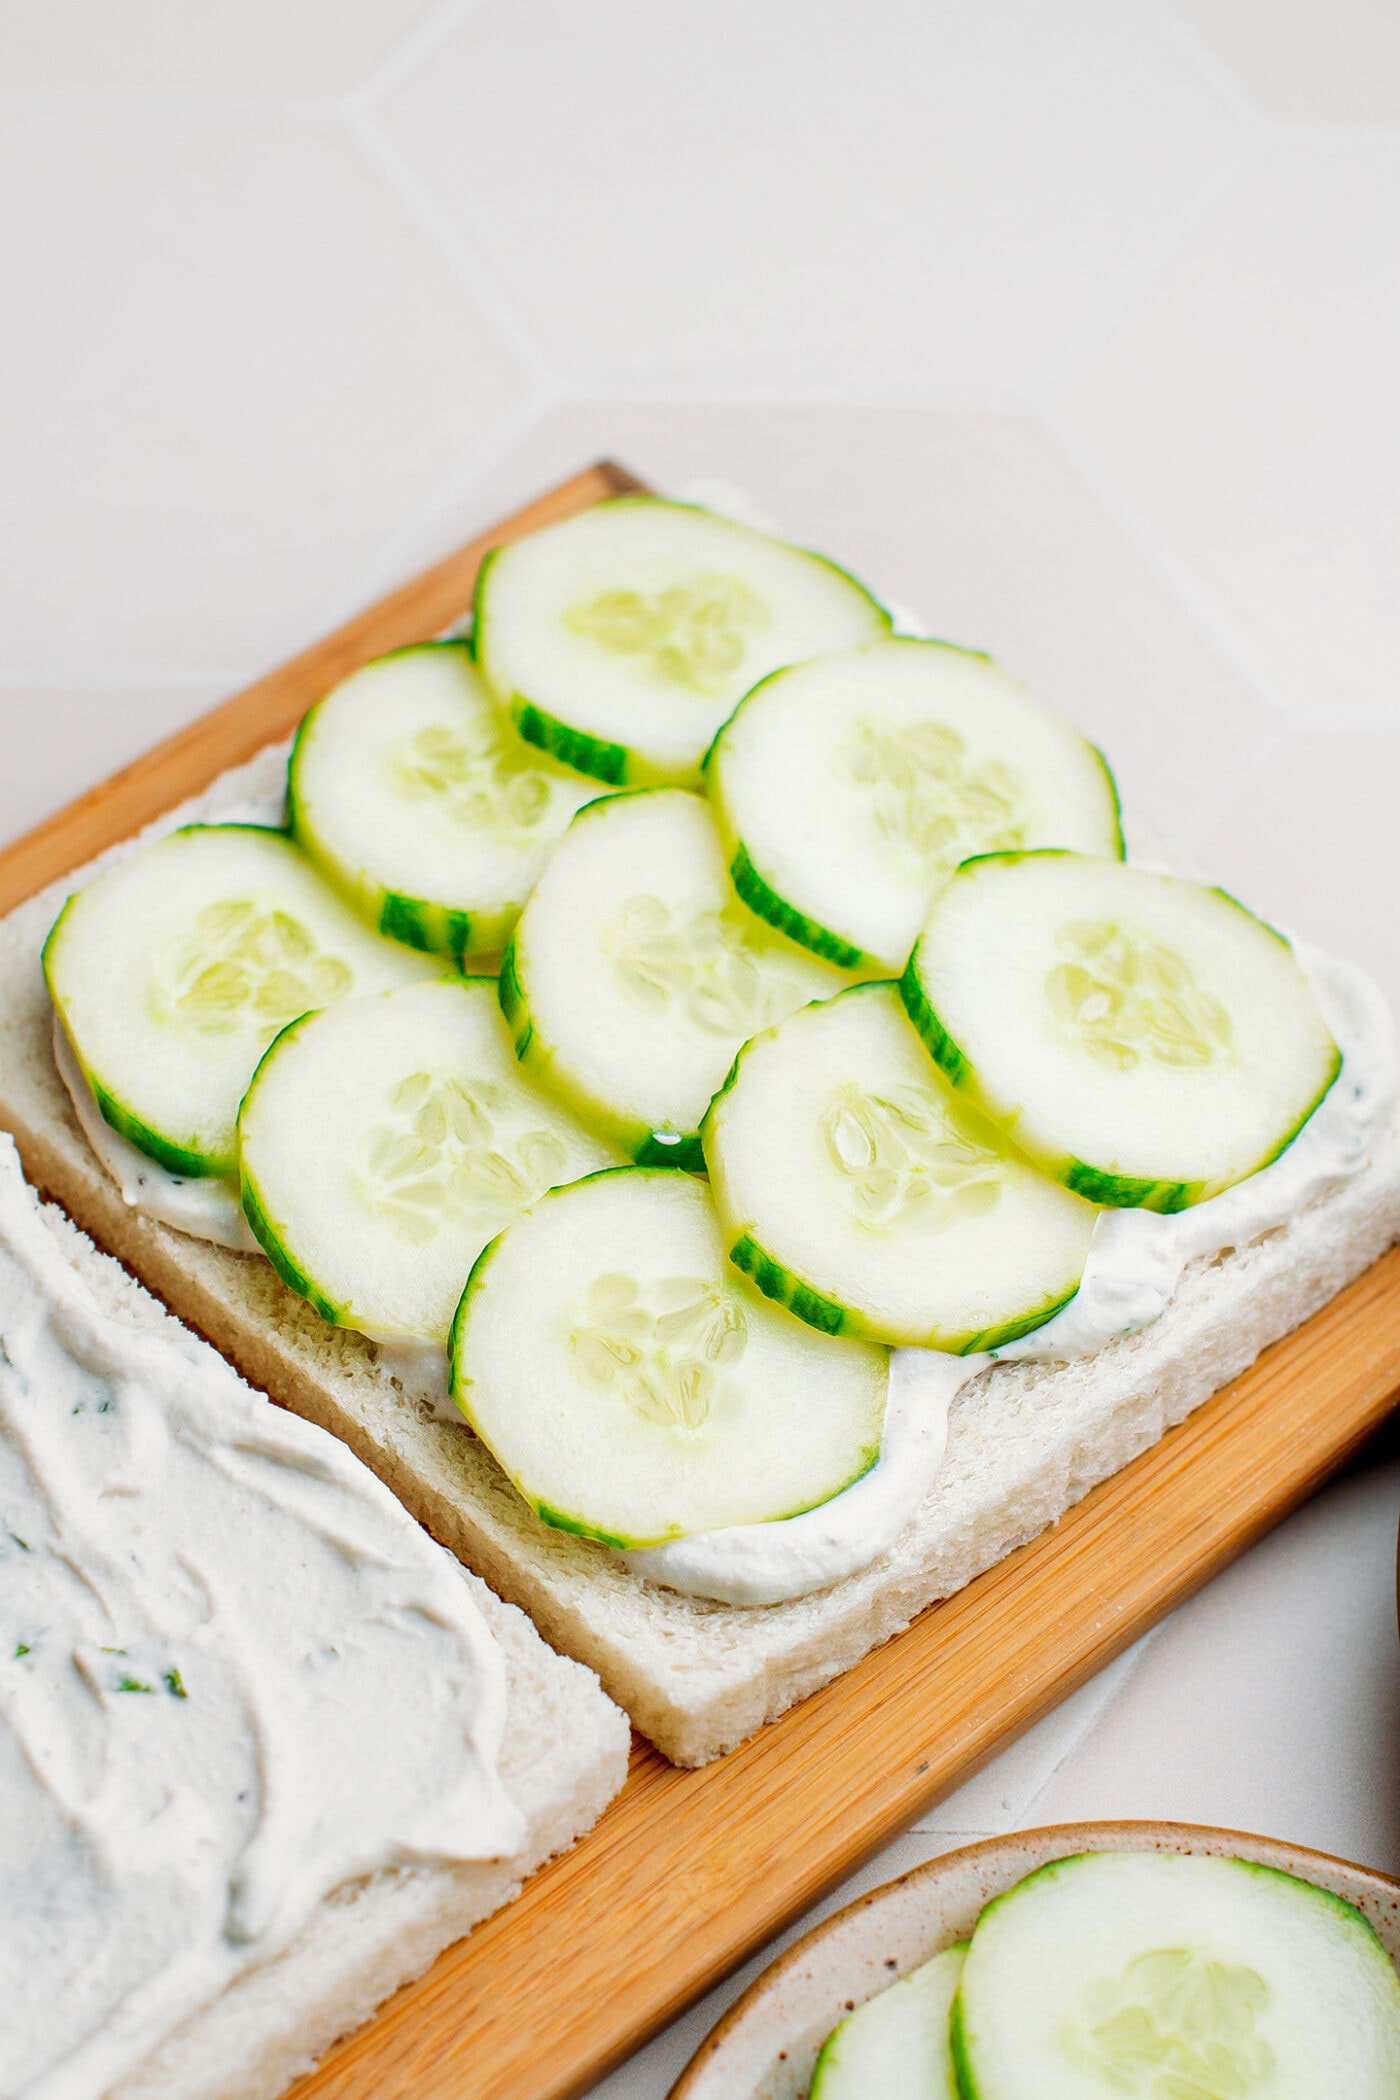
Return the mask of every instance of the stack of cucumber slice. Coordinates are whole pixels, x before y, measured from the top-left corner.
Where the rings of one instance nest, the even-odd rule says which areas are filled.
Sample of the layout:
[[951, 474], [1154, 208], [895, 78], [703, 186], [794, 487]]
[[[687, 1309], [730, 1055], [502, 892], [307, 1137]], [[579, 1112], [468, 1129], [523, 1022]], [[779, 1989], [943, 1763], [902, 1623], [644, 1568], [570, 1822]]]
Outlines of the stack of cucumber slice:
[[1117, 797], [1103, 757], [983, 655], [890, 635], [888, 614], [851, 576], [819, 557], [686, 505], [621, 498], [496, 552], [480, 574], [473, 640], [412, 646], [360, 669], [310, 710], [293, 746], [287, 830], [194, 826], [139, 849], [68, 902], [44, 960], [57, 1013], [104, 1118], [174, 1174], [225, 1177], [278, 1272], [329, 1322], [446, 1351], [459, 1405], [542, 1518], [626, 1546], [790, 1515], [838, 1494], [879, 1452], [886, 1347], [987, 1351], [1043, 1325], [1078, 1289], [1100, 1206], [1181, 1207], [1255, 1170], [1288, 1142], [1335, 1077], [1339, 1056], [1288, 944], [1221, 892], [1124, 867]]
[[970, 1939], [935, 1956], [864, 2005], [834, 2030], [819, 2055], [810, 2100], [1095, 2100], [1119, 2094], [1142, 2100], [1312, 2100], [1344, 2092], [1349, 2100], [1391, 2100], [1400, 2089], [1400, 1979], [1365, 1916], [1344, 1900], [1302, 1879], [1245, 1861], [1197, 1854], [1088, 1852], [1050, 1863], [985, 1908]]

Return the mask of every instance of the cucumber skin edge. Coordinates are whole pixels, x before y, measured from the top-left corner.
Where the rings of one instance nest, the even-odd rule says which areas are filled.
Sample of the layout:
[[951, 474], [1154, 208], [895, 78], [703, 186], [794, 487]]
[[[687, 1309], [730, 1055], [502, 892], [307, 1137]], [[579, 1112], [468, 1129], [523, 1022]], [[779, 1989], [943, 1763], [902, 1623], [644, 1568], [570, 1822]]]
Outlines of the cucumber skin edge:
[[344, 1317], [345, 1310], [329, 1300], [291, 1258], [265, 1208], [253, 1176], [249, 1172], [241, 1154], [242, 1120], [254, 1095], [258, 1079], [279, 1047], [295, 1035], [305, 1023], [316, 1018], [316, 1010], [291, 1021], [269, 1042], [253, 1072], [239, 1104], [236, 1128], [239, 1138], [238, 1174], [241, 1205], [246, 1221], [274, 1270], [288, 1287], [305, 1300], [325, 1323], [338, 1328], [349, 1324]]
[[758, 871], [741, 840], [731, 859], [728, 872], [737, 895], [751, 911], [786, 937], [840, 968], [854, 971], [876, 961], [854, 944], [805, 916], [781, 897]]
[[1116, 857], [1121, 861], [1127, 861], [1127, 845], [1123, 819], [1123, 805], [1115, 773], [1105, 753], [1098, 745], [1091, 742], [1089, 747], [1102, 769], [1111, 802], [1116, 843]]
[[167, 1172], [189, 1180], [227, 1178], [236, 1170], [236, 1156], [225, 1165], [213, 1164], [206, 1155], [172, 1144], [124, 1107], [92, 1073], [83, 1060], [65, 1018], [62, 1003], [54, 987], [50, 950], [70, 909], [84, 892], [75, 891], [64, 903], [46, 937], [41, 953], [41, 968], [49, 998], [100, 1115], [109, 1127]]
[[969, 1074], [968, 1060], [944, 1027], [923, 986], [918, 970], [921, 941], [916, 943], [898, 983], [905, 1010], [929, 1053], [954, 1087], [964, 1086]]
[[905, 1347], [924, 1348], [962, 1357], [996, 1352], [1042, 1327], [1073, 1300], [1080, 1283], [1045, 1306], [1017, 1315], [1000, 1326], [955, 1339], [928, 1334], [892, 1336], [874, 1329], [860, 1313], [819, 1292], [772, 1257], [748, 1231], [730, 1249], [729, 1258], [765, 1297], [822, 1333], [857, 1340], [886, 1349]]
[[[1260, 1862], [1227, 1855], [1166, 1852], [1156, 1856], [1168, 1859], [1176, 1857], [1209, 1857], [1253, 1875], [1286, 1883], [1343, 1914], [1349, 1925], [1358, 1929], [1369, 1953], [1379, 1960], [1400, 2004], [1400, 1977], [1376, 1931], [1364, 1914], [1346, 1899], [1304, 1877]], [[971, 2059], [962, 1982], [954, 1996], [950, 2025], [950, 2047], [960, 2100], [982, 2100]], [[1086, 1861], [1115, 1856], [1114, 1852], [1085, 1851], [1048, 1861], [993, 1898], [982, 1908], [973, 1938], [997, 1909], [1035, 1882]]]
[[[1327, 1096], [1343, 1068], [1343, 1055], [1335, 1043], [1326, 1080], [1296, 1122], [1267, 1154], [1234, 1180], [1219, 1185], [1158, 1180], [1117, 1174], [1076, 1159], [1052, 1161], [1018, 1133], [1014, 1141], [1040, 1171], [1099, 1208], [1136, 1208], [1173, 1215], [1244, 1181], [1283, 1155]], [[921, 941], [916, 943], [898, 986], [910, 1019], [933, 1059], [954, 1087], [962, 1088], [992, 1122], [1007, 1130], [1005, 1112], [983, 1095], [964, 1053], [945, 1029], [917, 974]], [[1251, 918], [1257, 917], [1222, 890], [1221, 895]], [[1009, 854], [978, 856], [984, 859], [1020, 859], [1027, 855]], [[1257, 922], [1291, 949], [1291, 945], [1262, 921]]]
[[628, 785], [631, 757], [625, 746], [592, 736], [563, 723], [521, 695], [512, 695], [507, 708], [520, 737], [578, 773], [612, 786]]
[[[287, 834], [330, 886], [358, 917], [382, 936], [423, 953], [444, 955], [464, 972], [474, 929], [470, 913], [359, 882], [336, 858], [324, 850], [315, 829], [306, 819], [299, 783], [299, 758], [324, 701], [307, 710], [296, 732], [287, 765]], [[375, 664], [428, 649], [465, 648], [463, 641], [449, 638], [404, 647], [370, 661]], [[333, 698], [337, 688], [323, 698]]]
[[244, 1216], [270, 1264], [284, 1283], [306, 1302], [325, 1323], [334, 1327], [344, 1327], [343, 1310], [330, 1301], [293, 1261], [283, 1245], [263, 1206], [254, 1181], [244, 1168], [240, 1168], [240, 1198]]
[[852, 1321], [846, 1309], [795, 1278], [772, 1259], [747, 1232], [729, 1249], [729, 1261], [750, 1278], [760, 1292], [818, 1331], [834, 1336], [850, 1332]]
[[662, 1133], [652, 1132], [632, 1152], [633, 1163], [644, 1168], [680, 1171], [699, 1176], [706, 1174], [706, 1166], [701, 1135], [694, 1133]]
[[513, 933], [503, 952], [497, 981], [499, 1003], [511, 1035], [517, 1060], [524, 1062], [533, 1042], [534, 1030], [517, 970], [515, 937]]
[[605, 1137], [629, 1155], [632, 1166], [702, 1175], [706, 1172], [701, 1139], [698, 1133], [661, 1134], [637, 1125], [623, 1129], [593, 1102], [582, 1097], [554, 1070], [552, 1057], [539, 1045], [526, 996], [518, 975], [514, 933], [503, 951], [496, 981], [499, 1004], [512, 1038], [516, 1059], [530, 1071], [537, 1082], [553, 1092], [585, 1127]]
[[955, 2080], [960, 2100], [980, 2100], [968, 2049], [965, 2015], [961, 1984], [954, 1996], [950, 2020], [949, 2046]]

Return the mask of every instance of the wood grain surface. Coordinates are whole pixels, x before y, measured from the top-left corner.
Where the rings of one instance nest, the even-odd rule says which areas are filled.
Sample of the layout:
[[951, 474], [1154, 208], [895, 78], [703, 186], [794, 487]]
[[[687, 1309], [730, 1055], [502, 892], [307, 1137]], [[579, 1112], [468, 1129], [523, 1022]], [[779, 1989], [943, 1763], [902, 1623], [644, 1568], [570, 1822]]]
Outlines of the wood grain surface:
[[[1400, 1248], [1060, 1522], [733, 1754], [698, 1772], [680, 1772], [639, 1744], [625, 1789], [592, 1833], [329, 2055], [288, 2100], [556, 2100], [578, 2093], [750, 1954], [862, 1859], [954, 1787], [1311, 1494], [1387, 1416], [1400, 1394]], [[0, 910], [6, 910], [289, 730], [313, 700], [366, 658], [441, 630], [468, 606], [478, 563], [489, 546], [638, 484], [621, 467], [594, 466], [454, 554], [101, 785], [0, 854]]]

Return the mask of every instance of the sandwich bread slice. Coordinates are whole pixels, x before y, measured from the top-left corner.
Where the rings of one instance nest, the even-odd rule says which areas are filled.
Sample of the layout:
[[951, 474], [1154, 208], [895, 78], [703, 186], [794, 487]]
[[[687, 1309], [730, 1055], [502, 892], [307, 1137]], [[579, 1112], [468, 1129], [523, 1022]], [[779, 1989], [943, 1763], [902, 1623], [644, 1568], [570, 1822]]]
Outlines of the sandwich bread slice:
[[[1400, 1234], [1400, 1128], [1391, 1103], [1378, 1118], [1360, 1169], [1260, 1236], [1192, 1262], [1162, 1316], [1073, 1363], [997, 1362], [957, 1393], [942, 1472], [900, 1538], [869, 1567], [813, 1594], [762, 1606], [722, 1604], [664, 1587], [595, 1543], [541, 1524], [466, 1425], [444, 1418], [367, 1339], [323, 1323], [259, 1256], [234, 1253], [167, 1228], [130, 1207], [83, 1137], [54, 1064], [52, 1014], [39, 963], [43, 942], [68, 893], [131, 848], [124, 844], [25, 903], [0, 928], [0, 1122], [14, 1133], [30, 1176], [257, 1386], [343, 1440], [466, 1565], [528, 1614], [550, 1643], [592, 1668], [639, 1728], [674, 1762], [697, 1766], [729, 1749], [1055, 1521], [1090, 1489], [1136, 1457], [1368, 1267]], [[159, 821], [153, 832], [275, 805], [285, 768], [284, 745], [223, 776], [207, 793]]]
[[[593, 1824], [624, 1779], [631, 1731], [589, 1671], [551, 1652], [525, 1616], [456, 1565], [343, 1449], [270, 1405], [22, 1179], [12, 1144], [0, 1139], [0, 1630], [6, 1641], [0, 1701], [0, 1764], [13, 1814], [0, 1820], [0, 1879], [29, 1896], [0, 1915], [0, 1977], [7, 1981], [0, 2087], [107, 2100], [270, 2100]], [[211, 1508], [228, 1522], [221, 1555], [179, 1530], [169, 1484], [206, 1444], [219, 1478]], [[334, 1612], [336, 1573], [363, 1554], [365, 1607]], [[453, 1704], [458, 1634], [481, 1672]], [[230, 1816], [232, 1879], [204, 1872]], [[403, 1693], [404, 1735], [384, 1709], [385, 1684]], [[233, 1743], [258, 1781], [231, 1779]], [[424, 1770], [394, 1766], [406, 1742]], [[311, 1590], [329, 1563], [331, 1588]]]

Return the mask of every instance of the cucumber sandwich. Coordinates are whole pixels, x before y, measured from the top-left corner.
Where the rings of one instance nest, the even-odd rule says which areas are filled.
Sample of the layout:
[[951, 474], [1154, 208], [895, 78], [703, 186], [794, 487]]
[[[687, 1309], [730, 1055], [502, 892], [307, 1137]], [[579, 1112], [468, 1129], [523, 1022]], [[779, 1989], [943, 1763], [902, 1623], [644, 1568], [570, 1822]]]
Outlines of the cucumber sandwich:
[[817, 2058], [811, 2100], [1101, 2100], [1120, 2093], [1144, 2100], [1316, 2100], [1335, 2092], [1353, 2100], [1389, 2100], [1400, 2088], [1400, 1978], [1364, 1915], [1343, 1899], [1294, 1875], [1239, 1859], [1164, 1852], [1088, 1852], [1049, 1863], [985, 1906], [970, 1939], [936, 1955], [860, 2007], [834, 2030]]
[[[1221, 892], [1125, 864], [1116, 793], [1102, 756], [985, 656], [891, 636], [879, 603], [831, 563], [689, 506], [626, 499], [502, 548], [482, 571], [473, 643], [424, 644], [361, 668], [312, 708], [289, 756], [273, 751], [148, 838], [21, 909], [0, 940], [0, 1101], [47, 1183], [256, 1378], [354, 1443], [445, 1542], [592, 1664], [670, 1755], [712, 1756], [1043, 1526], [1337, 1290], [1400, 1231], [1387, 1020], [1356, 972], [1309, 957]], [[170, 1174], [216, 1185], [268, 1261], [189, 1238], [200, 1219], [161, 1195]], [[75, 1131], [49, 1046], [57, 1012], [92, 1139]], [[109, 1127], [150, 1170], [103, 1172]]]

